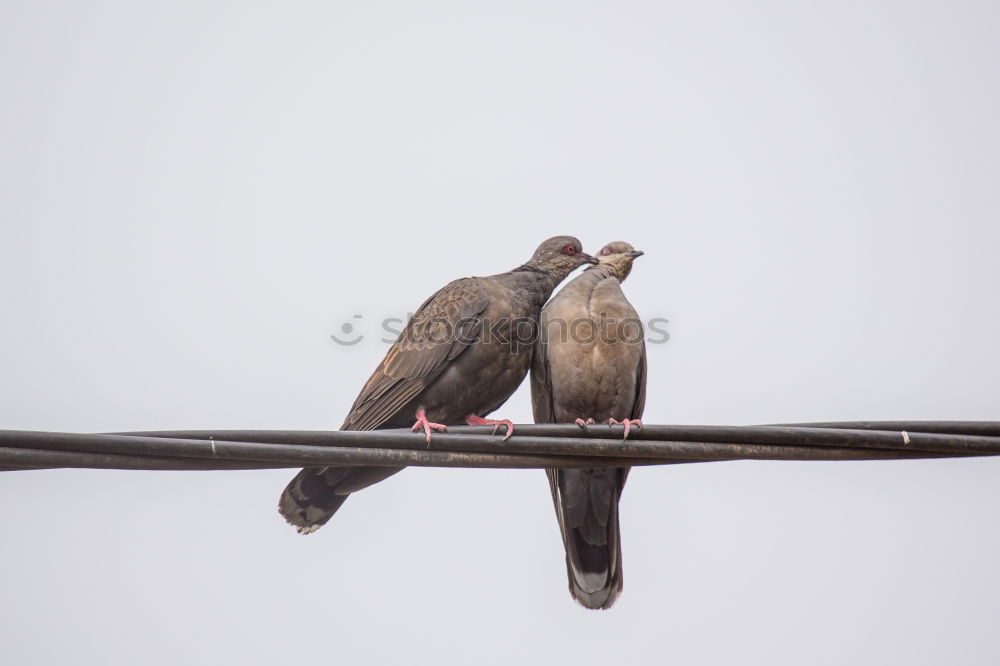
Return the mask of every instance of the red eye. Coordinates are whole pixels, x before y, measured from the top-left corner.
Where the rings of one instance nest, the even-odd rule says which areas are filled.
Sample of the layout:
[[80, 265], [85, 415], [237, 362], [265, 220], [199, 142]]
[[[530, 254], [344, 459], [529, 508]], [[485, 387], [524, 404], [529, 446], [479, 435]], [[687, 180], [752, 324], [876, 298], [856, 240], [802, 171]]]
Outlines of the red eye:
[[606, 246], [601, 250], [600, 254], [603, 256], [611, 255], [613, 252], [613, 250], [611, 246]]
[[575, 247], [571, 244], [567, 244], [561, 251], [562, 254], [568, 255], [572, 255], [576, 253]]

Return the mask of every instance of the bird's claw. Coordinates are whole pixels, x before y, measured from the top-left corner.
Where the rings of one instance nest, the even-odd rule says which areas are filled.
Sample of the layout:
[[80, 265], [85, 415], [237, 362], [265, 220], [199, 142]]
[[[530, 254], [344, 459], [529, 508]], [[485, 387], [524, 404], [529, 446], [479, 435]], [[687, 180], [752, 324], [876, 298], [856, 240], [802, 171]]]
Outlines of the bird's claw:
[[469, 414], [466, 418], [467, 425], [493, 425], [492, 435], [496, 435], [498, 429], [501, 425], [506, 426], [507, 432], [501, 441], [506, 441], [513, 435], [514, 429], [514, 425], [512, 421], [504, 419], [499, 420], [482, 418], [474, 414]]
[[416, 412], [416, 418], [417, 420], [411, 428], [411, 432], [416, 432], [421, 429], [423, 430], [427, 444], [431, 443], [432, 436], [431, 431], [435, 430], [447, 432], [447, 425], [436, 423], [428, 421], [426, 417], [425, 410], [421, 409]]
[[594, 418], [589, 418], [585, 421], [581, 418], [577, 418], [574, 423], [579, 426], [586, 431], [587, 430], [587, 426], [595, 424]]
[[639, 428], [643, 425], [641, 419], [626, 419], [619, 421], [611, 417], [608, 421], [609, 425], [624, 425], [624, 432], [623, 439], [627, 439], [629, 435], [631, 426]]

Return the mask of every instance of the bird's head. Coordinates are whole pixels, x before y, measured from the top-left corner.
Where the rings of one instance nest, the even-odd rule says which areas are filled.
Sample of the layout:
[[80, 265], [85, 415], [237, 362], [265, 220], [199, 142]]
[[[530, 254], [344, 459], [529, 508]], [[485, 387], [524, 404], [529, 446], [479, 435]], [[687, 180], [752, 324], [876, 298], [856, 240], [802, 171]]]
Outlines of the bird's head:
[[633, 262], [637, 257], [642, 256], [645, 252], [636, 250], [632, 245], [623, 241], [617, 241], [606, 244], [599, 252], [597, 258], [601, 266], [607, 266], [618, 277], [619, 281], [624, 281], [630, 273]]
[[582, 246], [579, 240], [571, 236], [556, 236], [545, 241], [538, 247], [532, 257], [526, 265], [546, 271], [560, 282], [576, 268], [585, 264], [596, 264], [598, 260], [583, 251]]

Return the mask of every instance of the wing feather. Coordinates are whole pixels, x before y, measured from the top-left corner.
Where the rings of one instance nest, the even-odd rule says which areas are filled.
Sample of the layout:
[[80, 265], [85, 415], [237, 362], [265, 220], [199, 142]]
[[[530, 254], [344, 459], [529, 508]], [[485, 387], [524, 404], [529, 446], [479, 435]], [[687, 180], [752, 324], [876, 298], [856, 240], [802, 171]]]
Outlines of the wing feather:
[[530, 375], [531, 395], [534, 423], [549, 423], [554, 422], [553, 389], [548, 358], [548, 344], [546, 344], [547, 328], [547, 318], [543, 309], [539, 330], [539, 335], [535, 345]]
[[379, 428], [431, 383], [445, 368], [477, 339], [482, 324], [481, 317], [490, 303], [489, 288], [478, 278], [464, 278], [450, 283], [428, 298], [418, 309], [359, 394], [341, 428], [345, 430], [369, 430]]

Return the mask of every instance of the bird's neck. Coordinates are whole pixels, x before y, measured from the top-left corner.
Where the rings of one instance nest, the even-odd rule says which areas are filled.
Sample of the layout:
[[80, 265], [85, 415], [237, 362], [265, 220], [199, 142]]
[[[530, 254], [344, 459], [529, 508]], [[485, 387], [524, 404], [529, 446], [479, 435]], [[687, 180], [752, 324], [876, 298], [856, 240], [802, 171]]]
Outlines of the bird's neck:
[[620, 284], [621, 278], [608, 264], [600, 264], [588, 268], [575, 278], [561, 290], [557, 298], [566, 298], [588, 302], [599, 284], [610, 278], [615, 278]]
[[623, 282], [628, 276], [631, 270], [631, 263], [619, 262], [603, 262], [599, 265], [589, 268], [587, 272], [593, 271], [598, 275], [605, 277], [615, 277], [619, 282]]
[[510, 274], [513, 275], [520, 285], [538, 294], [542, 302], [548, 299], [552, 292], [562, 279], [555, 276], [548, 271], [538, 267], [525, 264], [514, 269]]

